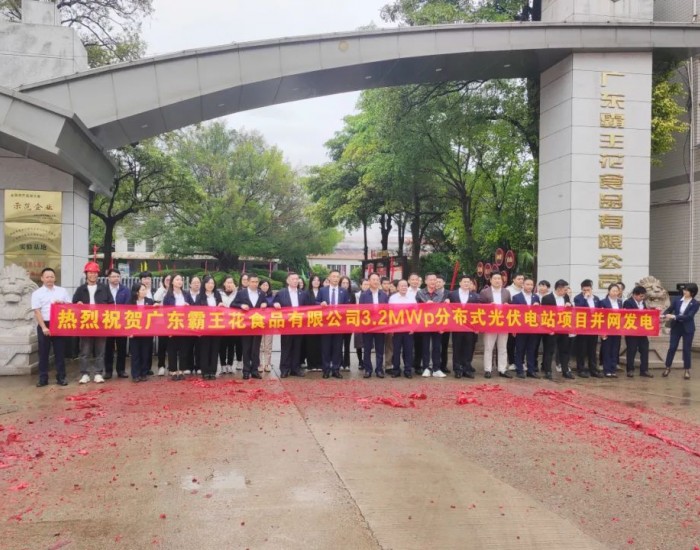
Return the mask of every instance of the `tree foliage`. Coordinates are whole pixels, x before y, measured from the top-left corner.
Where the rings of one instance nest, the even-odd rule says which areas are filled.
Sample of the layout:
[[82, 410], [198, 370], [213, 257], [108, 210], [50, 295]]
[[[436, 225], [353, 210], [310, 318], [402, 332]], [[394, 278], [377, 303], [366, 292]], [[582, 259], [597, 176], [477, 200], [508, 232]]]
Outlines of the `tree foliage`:
[[278, 148], [268, 146], [259, 134], [229, 130], [221, 122], [185, 130], [170, 137], [168, 141], [169, 152], [188, 170], [196, 183], [191, 195], [153, 215], [144, 226], [160, 234], [163, 252], [175, 257], [203, 254], [215, 256], [221, 269], [236, 268], [241, 257], [278, 259], [295, 267], [304, 267], [307, 254], [330, 252], [338, 240], [337, 232], [331, 229], [323, 230], [306, 215], [308, 200], [297, 175], [284, 160]]
[[112, 247], [117, 226], [126, 224], [129, 220], [143, 215], [154, 209], [162, 209], [190, 197], [193, 191], [193, 178], [176, 159], [169, 155], [154, 141], [150, 140], [121, 149], [113, 154], [118, 167], [118, 175], [114, 181], [112, 192], [109, 196], [97, 195], [92, 196], [90, 211], [92, 217], [91, 232], [92, 242], [104, 249], [104, 267], [111, 265]]

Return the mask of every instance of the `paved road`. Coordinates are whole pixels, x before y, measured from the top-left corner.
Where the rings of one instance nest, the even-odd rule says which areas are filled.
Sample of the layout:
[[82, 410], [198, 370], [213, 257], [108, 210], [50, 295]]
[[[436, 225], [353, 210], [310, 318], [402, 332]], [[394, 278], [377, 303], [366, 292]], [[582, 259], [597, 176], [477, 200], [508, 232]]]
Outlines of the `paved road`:
[[581, 381], [565, 384], [531, 380], [360, 380], [353, 371], [348, 381], [321, 380], [319, 375], [279, 381], [273, 372], [262, 381], [240, 381], [240, 374], [212, 382], [152, 380], [146, 384], [114, 379], [103, 385], [34, 388], [30, 378], [4, 378], [0, 388], [0, 481], [4, 497], [0, 505], [0, 548], [18, 548], [170, 548], [497, 549], [692, 548], [700, 542], [700, 478], [700, 449], [700, 378], [685, 383], [677, 372], [670, 379]]

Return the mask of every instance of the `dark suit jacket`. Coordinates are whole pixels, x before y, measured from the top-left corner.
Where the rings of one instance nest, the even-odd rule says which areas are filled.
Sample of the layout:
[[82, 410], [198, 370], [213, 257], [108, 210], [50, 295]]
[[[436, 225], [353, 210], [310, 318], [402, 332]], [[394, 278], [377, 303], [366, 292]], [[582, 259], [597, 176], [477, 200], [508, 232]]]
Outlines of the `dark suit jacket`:
[[[292, 304], [290, 296], [289, 288], [285, 287], [277, 292], [274, 298], [273, 303], [279, 303], [281, 307], [292, 307]], [[299, 306], [314, 305], [314, 303], [309, 301], [309, 295], [304, 291], [300, 290], [296, 290], [298, 298], [298, 302]]]
[[[607, 297], [602, 300], [600, 300], [600, 307], [605, 308], [612, 309], [612, 305], [611, 300]], [[622, 300], [618, 299], [617, 301], [619, 310], [623, 308], [623, 304]]]
[[[374, 304], [373, 300], [372, 291], [369, 289], [360, 293], [359, 304]], [[387, 304], [389, 300], [389, 296], [380, 288], [378, 291], [378, 304]]]
[[[114, 300], [110, 291], [107, 285], [98, 283], [95, 295], [95, 304], [114, 304]], [[76, 289], [72, 301], [74, 304], [81, 302], [84, 304], [90, 304], [90, 297], [87, 284], [83, 284]]]
[[[175, 306], [175, 298], [174, 294], [170, 293], [166, 293], [163, 299], [162, 306]], [[194, 301], [192, 298], [190, 293], [184, 290], [182, 292], [186, 303], [189, 305], [194, 305]]]
[[[195, 305], [200, 306], [208, 306], [208, 302], [207, 297], [205, 292], [200, 292], [197, 297], [195, 301]], [[216, 304], [217, 306], [222, 303], [222, 297], [219, 291], [215, 289], [213, 293], [215, 298]]]
[[[153, 306], [155, 302], [150, 298], [146, 297], [144, 300], [144, 306]], [[130, 305], [134, 305], [136, 304], [132, 304]]]
[[[454, 290], [449, 293], [449, 299], [450, 303], [461, 303], [460, 295], [458, 290]], [[481, 301], [479, 294], [475, 292], [470, 291], [467, 303], [480, 303]]]
[[[481, 302], [486, 304], [493, 303], [493, 289], [489, 286], [482, 289], [480, 293]], [[502, 287], [501, 292], [501, 298], [502, 304], [507, 304], [511, 303], [511, 297], [509, 291]]]
[[[116, 297], [115, 304], [119, 305], [123, 305], [128, 303], [130, 299], [130, 292], [125, 285], [119, 284], [117, 291]], [[111, 286], [107, 285], [108, 290], [109, 290], [111, 294]]]
[[[544, 296], [541, 300], [541, 305], [546, 306], [557, 306], [555, 293], [551, 293]], [[571, 303], [569, 295], [565, 294], [563, 297], [566, 304]]]
[[[586, 299], [584, 298], [583, 293], [580, 293], [574, 297], [574, 306], [579, 307], [590, 307]], [[601, 307], [600, 300], [597, 296], [593, 295], [594, 305], [595, 308]]]
[[231, 305], [232, 308], [236, 308], [240, 309], [243, 304], [247, 305], [251, 308], [262, 308], [263, 306], [267, 307], [267, 301], [265, 293], [259, 289], [257, 290], [258, 298], [256, 305], [254, 307], [251, 301], [248, 293], [248, 289], [244, 288], [238, 291]]
[[[630, 298], [629, 298], [623, 302], [623, 308], [626, 309], [639, 309], [636, 302], [631, 296]], [[645, 301], [642, 302], [643, 306], [643, 309], [649, 309]]]
[[[511, 304], [528, 305], [522, 292], [521, 292], [514, 295], [511, 300]], [[540, 304], [540, 300], [537, 294], [533, 293], [531, 299], [531, 303], [532, 305], [536, 304]]]
[[676, 315], [676, 319], [671, 322], [671, 328], [687, 333], [691, 333], [695, 331], [695, 326], [694, 317], [700, 307], [700, 303], [694, 298], [691, 299], [684, 313], [680, 314], [680, 309], [682, 301], [682, 296], [674, 299], [669, 307], [665, 310], [665, 314], [671, 313]]
[[[316, 298], [316, 303], [319, 304], [323, 302], [330, 305], [331, 303], [330, 296], [331, 298], [330, 287], [322, 287], [319, 291], [318, 295]], [[346, 304], [350, 303], [349, 295], [347, 291], [341, 287], [337, 287], [338, 288], [337, 303], [338, 305], [342, 304]]]

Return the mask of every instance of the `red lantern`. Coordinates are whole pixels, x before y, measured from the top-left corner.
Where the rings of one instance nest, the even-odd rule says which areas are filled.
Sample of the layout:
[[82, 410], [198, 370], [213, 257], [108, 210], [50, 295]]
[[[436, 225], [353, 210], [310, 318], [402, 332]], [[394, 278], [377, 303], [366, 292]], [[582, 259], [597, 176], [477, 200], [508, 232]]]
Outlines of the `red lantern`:
[[505, 265], [507, 269], [513, 269], [516, 263], [516, 258], [515, 253], [511, 250], [509, 250], [505, 255]]
[[484, 273], [484, 263], [482, 262], [478, 262], [476, 268], [477, 275], [480, 277], [482, 277]]
[[500, 268], [503, 264], [504, 258], [504, 253], [503, 249], [499, 248], [498, 248], [495, 253], [495, 260], [494, 264], [498, 267]]

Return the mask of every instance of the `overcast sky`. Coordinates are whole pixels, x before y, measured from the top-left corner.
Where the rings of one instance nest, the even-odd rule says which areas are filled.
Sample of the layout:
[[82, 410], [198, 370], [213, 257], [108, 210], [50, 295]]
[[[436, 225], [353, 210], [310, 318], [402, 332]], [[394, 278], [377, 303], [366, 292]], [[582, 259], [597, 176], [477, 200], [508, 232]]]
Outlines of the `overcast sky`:
[[[196, 0], [154, 0], [155, 14], [143, 25], [144, 37], [148, 44], [148, 54], [153, 55], [237, 42], [355, 30], [359, 27], [373, 23], [379, 26], [389, 26], [380, 20], [379, 11], [390, 0]], [[342, 118], [353, 112], [358, 93], [348, 93], [269, 107], [236, 114], [225, 118], [231, 127], [260, 130], [269, 143], [277, 145], [291, 164], [296, 167], [327, 162], [323, 145], [342, 125]]]

